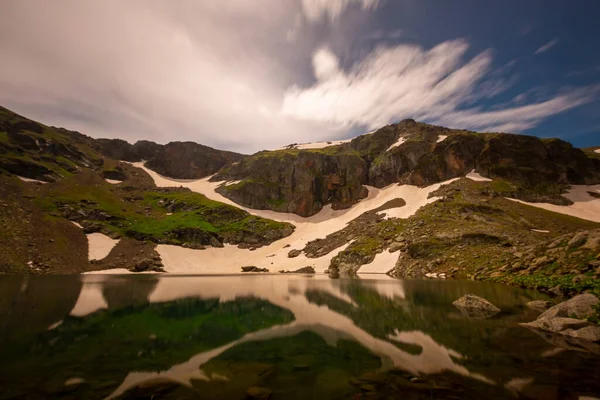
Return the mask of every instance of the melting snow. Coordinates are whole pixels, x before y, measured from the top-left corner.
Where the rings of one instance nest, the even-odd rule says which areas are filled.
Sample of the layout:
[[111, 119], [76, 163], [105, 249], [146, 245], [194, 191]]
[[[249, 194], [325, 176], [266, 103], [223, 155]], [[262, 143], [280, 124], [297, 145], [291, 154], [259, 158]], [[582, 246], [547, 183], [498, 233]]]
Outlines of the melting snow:
[[406, 142], [407, 139], [403, 137], [400, 137], [395, 143], [390, 146], [387, 150], [388, 151], [392, 150], [392, 149], [401, 145]]
[[106, 257], [119, 241], [111, 238], [101, 233], [93, 233], [87, 235], [89, 247], [88, 254], [88, 258], [91, 262], [91, 260], [100, 260]]
[[474, 181], [478, 181], [487, 182], [492, 181], [492, 179], [484, 177], [475, 171], [475, 169], [474, 168], [471, 172], [466, 175], [466, 178], [468, 178]]
[[44, 181], [28, 178], [16, 175], [20, 180], [25, 182], [32, 183], [37, 183], [44, 184], [49, 183]]
[[555, 212], [568, 215], [579, 218], [596, 222], [600, 222], [600, 198], [593, 197], [588, 192], [600, 193], [600, 185], [589, 186], [583, 185], [573, 185], [564, 196], [565, 197], [574, 203], [565, 207], [547, 203], [531, 203], [520, 200], [509, 198], [510, 200], [531, 206], [544, 209]]

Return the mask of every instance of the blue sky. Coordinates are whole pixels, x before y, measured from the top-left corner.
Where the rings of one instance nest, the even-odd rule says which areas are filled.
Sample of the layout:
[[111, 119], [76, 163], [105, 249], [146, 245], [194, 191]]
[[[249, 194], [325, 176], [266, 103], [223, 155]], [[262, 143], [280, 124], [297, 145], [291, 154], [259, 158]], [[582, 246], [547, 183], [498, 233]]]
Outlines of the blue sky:
[[173, 140], [191, 140], [211, 146], [248, 153], [285, 144], [347, 138], [408, 117], [445, 126], [483, 131], [501, 131], [563, 138], [581, 147], [600, 144], [600, 23], [600, 2], [591, 0], [565, 1], [544, 1], [314, 0], [234, 0], [218, 2], [140, 0], [92, 2], [72, 0], [8, 0], [3, 3], [3, 18], [0, 22], [0, 104], [45, 123], [75, 129], [95, 137], [120, 137], [131, 141], [148, 139], [163, 143]]
[[[473, 0], [456, 2], [414, 1], [412, 7], [407, 7], [405, 2], [388, 2], [378, 12], [382, 16], [377, 18], [386, 29], [402, 28], [409, 40], [413, 39], [427, 47], [451, 38], [467, 38], [471, 44], [473, 53], [489, 48], [494, 49], [494, 65], [501, 66], [514, 60], [515, 64], [505, 75], [516, 80], [514, 85], [496, 99], [490, 100], [487, 105], [500, 104], [530, 90], [555, 91], [571, 86], [583, 87], [600, 83], [600, 25], [597, 20], [600, 15], [600, 1], [517, 1], [485, 2]], [[560, 137], [568, 140], [579, 146], [600, 145], [600, 102], [597, 100], [546, 119], [525, 133], [543, 137]], [[545, 52], [534, 53], [547, 43], [556, 43]]]

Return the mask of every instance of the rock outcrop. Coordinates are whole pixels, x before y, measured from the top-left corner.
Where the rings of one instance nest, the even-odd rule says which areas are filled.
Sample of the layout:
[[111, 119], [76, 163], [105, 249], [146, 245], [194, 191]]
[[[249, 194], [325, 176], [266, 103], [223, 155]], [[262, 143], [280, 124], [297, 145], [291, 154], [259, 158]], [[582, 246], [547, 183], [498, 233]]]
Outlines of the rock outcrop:
[[241, 205], [257, 209], [268, 209], [283, 212], [291, 212], [305, 217], [316, 214], [326, 204], [331, 204], [334, 209], [348, 208], [357, 201], [367, 196], [368, 192], [363, 185], [367, 179], [368, 170], [367, 163], [358, 155], [348, 153], [332, 154], [311, 151], [284, 150], [269, 152], [261, 152], [230, 166], [211, 179], [215, 181], [240, 181], [232, 184], [225, 184], [216, 189], [219, 193]]
[[226, 165], [240, 161], [245, 156], [232, 152], [219, 150], [192, 142], [171, 142], [165, 145], [143, 140], [132, 144], [120, 139], [97, 139], [100, 150], [105, 156], [115, 159], [132, 162], [146, 161], [147, 167], [165, 176], [180, 179], [198, 179], [214, 174]]

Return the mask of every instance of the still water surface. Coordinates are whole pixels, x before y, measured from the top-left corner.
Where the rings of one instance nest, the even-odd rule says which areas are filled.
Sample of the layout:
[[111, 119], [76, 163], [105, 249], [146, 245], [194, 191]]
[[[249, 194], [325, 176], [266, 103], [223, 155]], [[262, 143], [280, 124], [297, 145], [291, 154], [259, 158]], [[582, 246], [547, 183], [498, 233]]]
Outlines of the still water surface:
[[[578, 399], [600, 394], [600, 357], [590, 353], [561, 349], [517, 324], [538, 316], [524, 305], [541, 295], [496, 284], [459, 281], [401, 280], [374, 278], [332, 280], [322, 276], [107, 276], [1, 277], [0, 283], [0, 399], [336, 399], [405, 398], [409, 399], [468, 398]], [[482, 296], [503, 310], [501, 314], [489, 319], [470, 319], [455, 309], [451, 302], [468, 293]]]

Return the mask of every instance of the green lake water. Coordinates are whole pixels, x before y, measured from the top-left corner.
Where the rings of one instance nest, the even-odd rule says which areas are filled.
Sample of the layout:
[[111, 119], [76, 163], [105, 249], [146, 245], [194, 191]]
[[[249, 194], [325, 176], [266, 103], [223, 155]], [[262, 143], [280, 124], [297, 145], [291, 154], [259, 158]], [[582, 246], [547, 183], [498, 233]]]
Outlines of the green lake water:
[[[0, 399], [380, 399], [581, 399], [600, 397], [600, 357], [589, 352], [568, 350], [517, 324], [535, 319], [537, 314], [526, 307], [526, 302], [544, 297], [538, 293], [495, 284], [465, 281], [397, 280], [382, 276], [330, 280], [324, 276], [267, 275], [233, 276], [91, 275], [87, 276], [5, 276], [0, 278]], [[484, 297], [503, 311], [489, 319], [470, 319], [453, 306], [451, 302], [468, 293]]]

